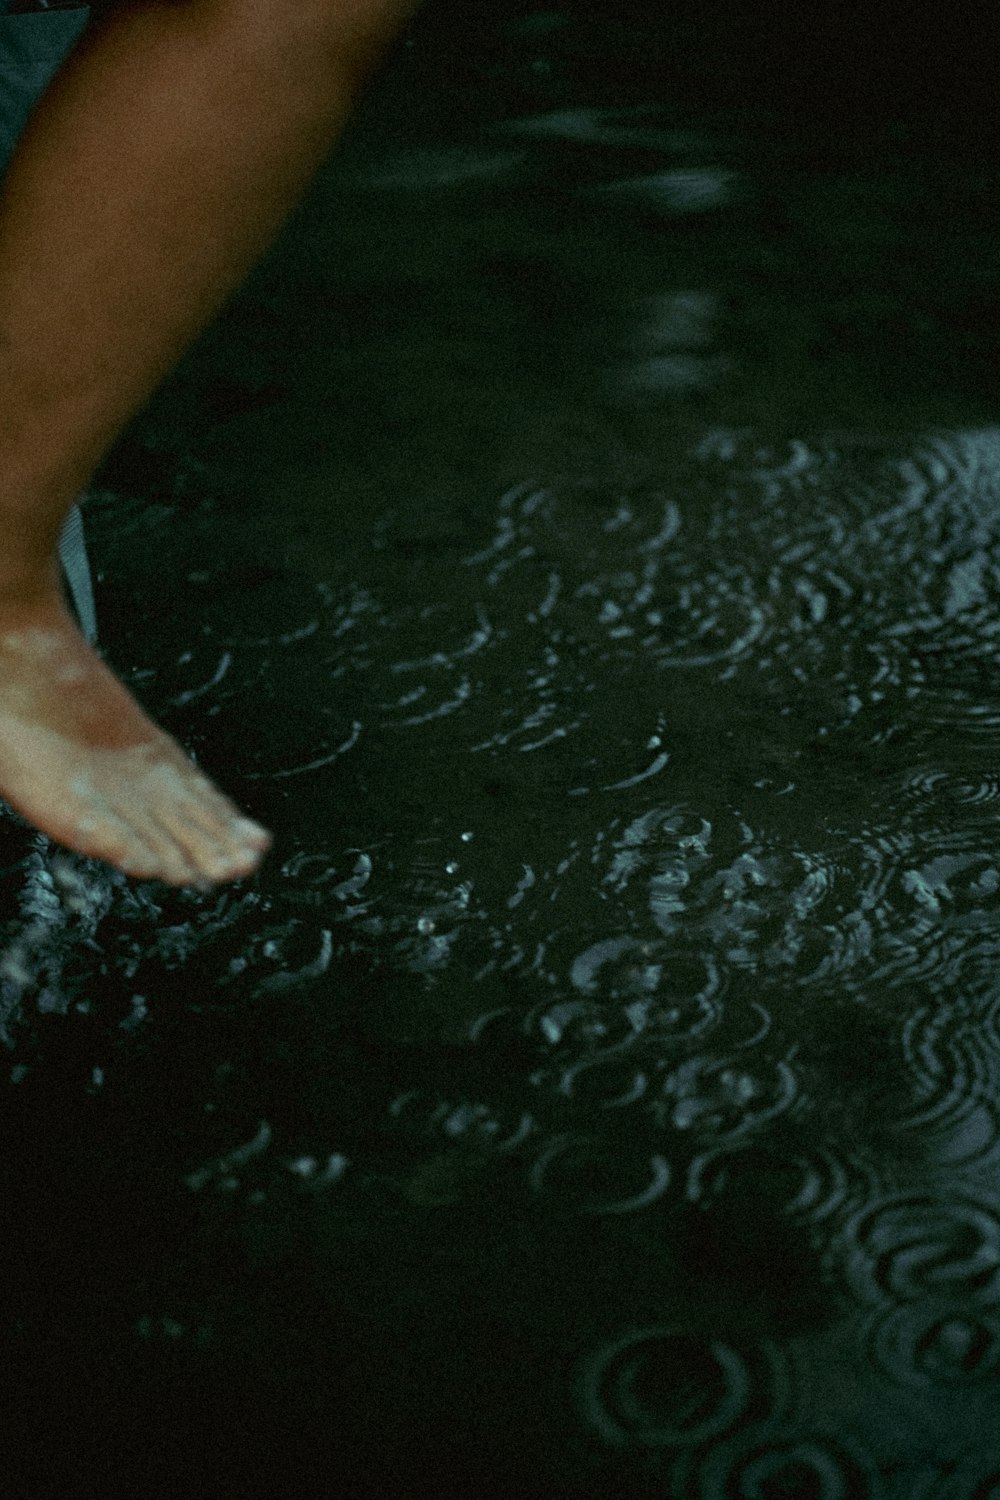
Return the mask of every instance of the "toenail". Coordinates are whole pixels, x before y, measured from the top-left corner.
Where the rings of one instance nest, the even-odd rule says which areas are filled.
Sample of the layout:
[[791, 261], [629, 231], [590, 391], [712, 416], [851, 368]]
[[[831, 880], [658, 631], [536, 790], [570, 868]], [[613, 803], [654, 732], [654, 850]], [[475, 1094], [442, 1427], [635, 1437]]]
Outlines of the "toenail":
[[234, 835], [240, 839], [253, 840], [268, 839], [269, 835], [263, 827], [251, 820], [244, 818], [239, 818], [234, 821], [232, 826]]

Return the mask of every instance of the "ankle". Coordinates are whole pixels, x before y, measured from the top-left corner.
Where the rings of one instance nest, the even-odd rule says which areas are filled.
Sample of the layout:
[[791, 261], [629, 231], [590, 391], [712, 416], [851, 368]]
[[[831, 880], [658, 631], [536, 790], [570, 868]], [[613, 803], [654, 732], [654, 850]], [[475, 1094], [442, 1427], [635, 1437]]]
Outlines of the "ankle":
[[22, 622], [59, 625], [72, 618], [63, 592], [62, 571], [56, 544], [49, 555], [40, 557], [19, 556], [8, 548], [4, 518], [0, 509], [0, 623], [0, 628]]

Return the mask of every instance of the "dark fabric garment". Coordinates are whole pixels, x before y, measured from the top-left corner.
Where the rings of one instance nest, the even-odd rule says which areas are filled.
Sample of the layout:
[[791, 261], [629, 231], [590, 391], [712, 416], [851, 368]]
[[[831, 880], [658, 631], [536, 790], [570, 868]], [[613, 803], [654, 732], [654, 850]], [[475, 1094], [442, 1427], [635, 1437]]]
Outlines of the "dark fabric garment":
[[[145, 0], [90, 0], [89, 4], [84, 0], [5, 0], [0, 0], [0, 13], [5, 12], [11, 15], [74, 9], [89, 9], [95, 18], [115, 10], [125, 9], [132, 5], [145, 2]], [[185, 3], [185, 0], [161, 0], [161, 3], [178, 4]]]
[[62, 9], [73, 9], [86, 8], [85, 0], [7, 0], [6, 5], [0, 4], [0, 9], [11, 15], [51, 11]]
[[85, 30], [90, 15], [87, 6], [55, 12], [0, 16], [0, 175], [4, 170], [28, 118], [54, 74], [69, 55]]
[[[85, 0], [0, 0], [0, 14], [14, 15], [48, 13], [70, 10], [89, 10], [91, 18], [95, 19], [116, 10], [126, 9], [145, 0], [90, 0], [90, 4]], [[162, 0], [162, 3], [184, 3], [184, 0]]]

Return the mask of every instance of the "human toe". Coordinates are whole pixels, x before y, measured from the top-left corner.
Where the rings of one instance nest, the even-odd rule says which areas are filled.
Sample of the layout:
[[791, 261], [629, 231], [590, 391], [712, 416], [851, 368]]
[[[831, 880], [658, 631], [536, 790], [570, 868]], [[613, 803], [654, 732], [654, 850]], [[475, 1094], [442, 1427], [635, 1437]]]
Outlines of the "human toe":
[[227, 824], [193, 812], [185, 804], [175, 806], [160, 814], [161, 823], [182, 847], [188, 860], [212, 881], [246, 877], [256, 869], [264, 852], [258, 848], [249, 846], [228, 834]]

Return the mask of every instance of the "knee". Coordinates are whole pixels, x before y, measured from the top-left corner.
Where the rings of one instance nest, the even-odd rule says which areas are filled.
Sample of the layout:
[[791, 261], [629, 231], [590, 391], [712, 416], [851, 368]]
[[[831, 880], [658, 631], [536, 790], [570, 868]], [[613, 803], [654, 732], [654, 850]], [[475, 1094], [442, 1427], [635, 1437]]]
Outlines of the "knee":
[[[424, 0], [153, 0], [160, 4], [223, 9], [240, 18], [243, 24], [280, 24], [294, 32], [301, 28], [317, 28], [347, 35], [394, 32], [419, 8]], [[149, 3], [149, 0], [117, 0], [118, 4]]]
[[321, 35], [377, 45], [390, 42], [419, 7], [423, 0], [242, 0], [243, 6], [252, 11], [259, 8], [275, 10], [284, 24], [296, 28], [300, 25]]
[[338, 63], [343, 69], [362, 75], [367, 74], [406, 23], [420, 7], [424, 0], [125, 0], [125, 3], [150, 3], [212, 12], [224, 16], [241, 29], [252, 27], [260, 34], [274, 33], [285, 46], [301, 47]]

